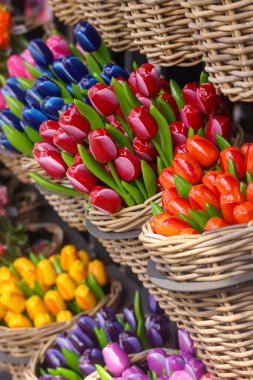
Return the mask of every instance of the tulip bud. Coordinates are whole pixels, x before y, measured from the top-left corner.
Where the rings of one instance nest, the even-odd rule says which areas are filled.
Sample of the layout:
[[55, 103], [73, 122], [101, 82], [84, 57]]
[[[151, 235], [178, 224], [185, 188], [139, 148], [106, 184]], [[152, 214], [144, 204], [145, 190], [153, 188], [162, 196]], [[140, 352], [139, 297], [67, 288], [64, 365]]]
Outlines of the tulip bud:
[[45, 142], [40, 142], [34, 144], [33, 154], [34, 158], [38, 161], [40, 165], [46, 172], [49, 176], [56, 179], [60, 179], [64, 177], [66, 173], [67, 167], [67, 166], [63, 160], [57, 148], [55, 148], [52, 144]]
[[115, 312], [110, 308], [108, 307], [103, 307], [97, 312], [96, 317], [98, 322], [101, 327], [104, 327], [106, 322], [107, 321], [109, 320], [113, 322], [116, 322], [117, 320]]
[[166, 315], [164, 314], [160, 314], [162, 315], [152, 315], [147, 318], [145, 325], [146, 325], [147, 337], [150, 343], [153, 347], [163, 347], [168, 340], [169, 338], [169, 332], [170, 324], [168, 319]]
[[16, 129], [20, 131], [22, 131], [22, 127], [21, 126], [20, 121], [17, 116], [16, 116], [8, 109], [4, 109], [0, 114], [0, 128], [2, 124], [6, 124], [11, 126]]
[[90, 124], [88, 120], [80, 114], [80, 113], [75, 105], [71, 105], [61, 114], [59, 120], [59, 124], [63, 131], [71, 137], [74, 142], [82, 144], [87, 136], [90, 130]]
[[101, 350], [100, 350], [96, 348], [89, 348], [85, 350], [83, 354], [80, 358], [78, 364], [78, 366], [84, 376], [85, 377], [96, 371], [96, 369], [95, 364], [99, 364], [103, 366], [104, 366], [104, 362], [103, 357]]
[[196, 135], [187, 139], [186, 144], [186, 148], [189, 153], [194, 157], [203, 168], [206, 168], [214, 166], [217, 162], [219, 158], [219, 152], [215, 145], [205, 138], [201, 136]]
[[234, 163], [235, 169], [239, 180], [243, 180], [246, 174], [245, 167], [244, 159], [238, 147], [234, 147], [230, 146], [221, 151], [220, 154], [220, 164], [223, 172], [229, 172], [229, 163], [230, 159], [232, 159]]
[[221, 173], [219, 172], [216, 177], [215, 180], [214, 186], [215, 190], [216, 193], [220, 196], [227, 191], [230, 191], [235, 190], [240, 191], [240, 183], [237, 178], [235, 178], [232, 174], [225, 172], [227, 173]]
[[37, 314], [43, 313], [47, 313], [48, 311], [47, 307], [45, 303], [39, 296], [35, 295], [34, 295], [27, 299], [25, 304], [26, 310], [30, 319], [33, 320], [34, 320]]
[[111, 63], [106, 63], [103, 67], [101, 73], [101, 75], [104, 81], [109, 85], [111, 81], [112, 78], [122, 78], [126, 80], [128, 80], [129, 74], [125, 71], [119, 66], [115, 64]]
[[58, 291], [56, 290], [50, 290], [48, 291], [47, 291], [44, 297], [44, 300], [49, 311], [55, 316], [57, 316], [61, 311], [65, 311], [67, 307], [62, 297]]
[[117, 155], [117, 148], [115, 143], [110, 135], [105, 128], [101, 128], [93, 130], [89, 133], [89, 140], [90, 150], [92, 154], [96, 160], [97, 161], [103, 164], [104, 164], [115, 159]]
[[80, 89], [84, 89], [88, 90], [90, 88], [94, 85], [100, 82], [96, 79], [96, 78], [89, 74], [88, 74], [84, 76], [79, 83], [79, 85]]
[[56, 271], [52, 263], [47, 259], [43, 259], [37, 264], [37, 268], [38, 280], [40, 284], [48, 286], [51, 286], [55, 284], [57, 275]]
[[75, 83], [77, 84], [84, 76], [88, 74], [88, 70], [87, 68], [80, 59], [75, 56], [70, 55], [59, 59], [54, 61], [52, 66], [53, 70], [57, 75], [60, 79], [67, 83]]
[[215, 145], [217, 145], [217, 141], [216, 137], [218, 133], [219, 134], [226, 139], [230, 138], [232, 128], [231, 127], [230, 117], [224, 114], [215, 114], [211, 116], [210, 116], [207, 122], [205, 133], [205, 137]]
[[34, 323], [34, 327], [41, 327], [45, 326], [54, 322], [51, 315], [48, 313], [40, 313], [35, 316]]
[[170, 377], [175, 371], [179, 371], [184, 370], [185, 366], [185, 360], [181, 355], [175, 354], [171, 354], [173, 355], [169, 355], [165, 360], [165, 368], [167, 376]]
[[197, 88], [197, 104], [202, 113], [209, 115], [216, 112], [219, 108], [219, 98], [213, 85], [214, 84], [208, 83], [204, 83]]
[[45, 120], [40, 126], [39, 131], [40, 135], [44, 140], [45, 141], [50, 143], [53, 144], [53, 139], [57, 130], [58, 130], [59, 126], [58, 122], [53, 120]]
[[73, 163], [68, 169], [66, 173], [66, 175], [73, 187], [75, 189], [79, 192], [85, 194], [89, 194], [91, 190], [95, 187], [98, 182], [97, 178], [94, 176], [84, 164], [77, 164]]
[[48, 96], [57, 97], [61, 97], [61, 90], [59, 86], [47, 77], [43, 75], [42, 76], [36, 79], [34, 83], [32, 88], [40, 95], [40, 97], [44, 98]]
[[92, 339], [95, 340], [96, 338], [96, 336], [94, 332], [94, 328], [95, 326], [98, 327], [98, 325], [95, 319], [92, 317], [88, 315], [80, 315], [77, 320], [77, 324], [81, 329], [84, 332]]
[[41, 39], [37, 38], [38, 39], [34, 39], [29, 43], [28, 47], [30, 54], [31, 52], [32, 57], [37, 64], [42, 66], [46, 66], [50, 65], [53, 61], [53, 55], [51, 51], [48, 47]]
[[81, 309], [86, 311], [95, 307], [97, 303], [97, 300], [95, 296], [89, 287], [85, 284], [82, 284], [78, 286], [75, 292], [75, 297], [78, 304]]
[[143, 349], [140, 341], [136, 334], [133, 332], [128, 331], [124, 331], [119, 334], [119, 343], [121, 347], [128, 355], [141, 352]]
[[87, 272], [85, 265], [81, 260], [76, 260], [76, 261], [72, 263], [69, 270], [69, 274], [72, 279], [78, 284], [81, 284], [84, 280], [86, 278]]
[[101, 38], [99, 34], [93, 26], [89, 23], [85, 21], [80, 21], [76, 26], [74, 30], [74, 33], [77, 40], [80, 45], [84, 51], [89, 52], [93, 52], [97, 50], [100, 46], [101, 42]]
[[155, 67], [152, 64], [146, 63], [142, 65], [136, 70], [136, 80], [138, 92], [142, 94], [142, 95], [146, 97], [150, 97], [157, 96], [161, 89], [161, 81], [159, 73]]
[[218, 170], [210, 170], [206, 172], [206, 173], [202, 178], [202, 183], [210, 189], [215, 195], [219, 195], [219, 193], [216, 188], [215, 184], [216, 182], [217, 176], [221, 174], [222, 173]]
[[10, 77], [21, 77], [25, 78], [34, 79], [26, 68], [24, 64], [24, 61], [21, 56], [20, 56], [16, 54], [12, 54], [7, 60], [7, 67], [8, 73]]
[[189, 82], [191, 83], [187, 83], [183, 88], [182, 92], [185, 103], [186, 104], [192, 104], [197, 105], [197, 92], [198, 84], [195, 82]]
[[73, 344], [68, 337], [68, 332], [64, 332], [62, 333], [58, 333], [60, 334], [56, 335], [55, 341], [57, 348], [62, 349], [60, 348], [65, 348], [79, 355], [80, 355], [78, 351], [74, 346]]
[[102, 115], [106, 117], [111, 115], [115, 113], [119, 105], [117, 97], [112, 90], [111, 90], [105, 85], [101, 83], [97, 83], [88, 90], [88, 95], [91, 102], [94, 108]]
[[2, 94], [5, 95], [9, 95], [19, 100], [20, 102], [25, 103], [26, 101], [25, 97], [26, 93], [22, 86], [19, 83], [16, 77], [9, 77], [6, 81], [6, 82], [2, 89]]
[[121, 376], [121, 375], [126, 369], [130, 367], [130, 362], [127, 355], [119, 345], [118, 343], [110, 343], [102, 350], [105, 363], [108, 369], [113, 376]]
[[154, 295], [150, 294], [148, 296], [148, 307], [150, 312], [156, 314], [162, 314], [163, 312], [163, 311], [160, 307], [158, 302], [155, 300]]
[[43, 112], [38, 109], [29, 107], [30, 106], [25, 106], [22, 111], [22, 126], [28, 126], [38, 131], [40, 126], [44, 121], [48, 119], [48, 118]]
[[184, 123], [187, 128], [192, 127], [196, 133], [200, 128], [204, 127], [204, 122], [203, 115], [197, 106], [193, 104], [186, 104], [182, 109], [180, 113], [180, 120]]
[[128, 84], [134, 94], [136, 94], [138, 91], [137, 86], [136, 73], [134, 70], [130, 75], [128, 79]]
[[71, 51], [67, 41], [63, 38], [60, 36], [56, 34], [49, 36], [46, 41], [46, 44], [52, 52], [54, 60], [71, 54]]
[[57, 277], [56, 281], [57, 289], [62, 297], [63, 299], [68, 301], [73, 299], [75, 295], [75, 291], [77, 287], [77, 285], [67, 273], [62, 273]]
[[187, 151], [186, 147], [186, 143], [184, 142], [180, 144], [175, 147], [174, 152], [174, 156], [178, 155], [176, 154], [186, 153]]
[[152, 100], [149, 98], [145, 97], [139, 93], [134, 94], [136, 95], [137, 99], [141, 102], [142, 106], [144, 106], [148, 111], [152, 103]]
[[72, 138], [67, 134], [60, 128], [59, 127], [55, 134], [53, 140], [54, 145], [56, 146], [65, 152], [66, 152], [74, 156], [77, 152], [77, 150], [78, 152], [77, 143], [71, 139]]
[[170, 378], [170, 380], [192, 380], [192, 377], [184, 370], [180, 371], [178, 371], [174, 372]]
[[128, 119], [129, 124], [133, 132], [136, 136], [137, 137], [143, 140], [147, 140], [151, 139], [157, 134], [158, 128], [157, 122], [149, 112], [149, 111], [142, 106], [140, 107], [135, 107], [129, 112]]
[[166, 94], [162, 94], [158, 96], [162, 99], [170, 106], [174, 113], [176, 120], [180, 119], [179, 118], [179, 111], [175, 100], [171, 94], [165, 93]]
[[22, 313], [25, 309], [25, 300], [24, 296], [15, 292], [10, 291], [8, 292], [3, 292], [0, 298], [0, 302], [6, 309], [7, 310], [17, 314]]
[[62, 108], [64, 104], [65, 104], [63, 99], [60, 97], [53, 97], [49, 96], [45, 98], [42, 103], [42, 111], [50, 118], [54, 120], [58, 121], [59, 117], [59, 112]]
[[64, 357], [62, 353], [58, 350], [54, 348], [50, 348], [46, 351], [45, 355], [43, 365], [45, 368], [50, 368], [55, 369], [58, 367], [68, 368]]
[[132, 181], [136, 179], [140, 176], [141, 172], [141, 165], [139, 160], [128, 148], [124, 147], [122, 148], [118, 148], [118, 153], [117, 157], [114, 161], [115, 168], [120, 178], [128, 182]]
[[42, 98], [33, 87], [29, 89], [28, 89], [25, 96], [25, 100], [29, 107], [35, 108], [40, 109], [42, 104], [43, 99]]
[[204, 364], [200, 359], [192, 358], [188, 360], [185, 366], [185, 371], [191, 376], [193, 380], [199, 380], [206, 372], [206, 368]]
[[11, 312], [13, 311], [8, 311], [5, 316], [5, 318], [4, 320], [8, 328], [28, 328], [32, 327], [32, 323], [31, 322], [28, 318], [23, 315], [19, 313]]
[[108, 341], [113, 342], [119, 342], [119, 336], [123, 331], [124, 329], [120, 322], [116, 321], [112, 321], [108, 319], [104, 323], [103, 328], [106, 334]]
[[89, 202], [92, 204], [98, 209], [108, 214], [114, 214], [118, 212], [121, 208], [122, 206], [122, 200], [118, 193], [113, 190], [110, 188], [103, 186], [95, 186], [91, 192], [90, 191]]
[[100, 286], [104, 286], [106, 285], [108, 281], [105, 265], [103, 261], [96, 259], [92, 261], [91, 261], [88, 266], [88, 273], [92, 274], [95, 279]]
[[91, 348], [94, 346], [94, 343], [90, 337], [86, 334], [77, 326], [69, 331], [68, 335], [68, 339], [69, 339], [80, 354], [84, 354], [83, 353], [86, 349]]
[[200, 182], [203, 176], [203, 172], [200, 165], [199, 164], [189, 153], [184, 153], [182, 154], [178, 154], [174, 157], [173, 164], [173, 168], [176, 174], [180, 175], [181, 176], [188, 181], [193, 184], [196, 184]]
[[135, 314], [134, 307], [133, 305], [129, 305], [123, 309], [123, 316], [124, 322], [129, 324], [131, 326], [132, 330], [132, 331], [136, 331], [137, 327], [137, 323]]
[[150, 140], [142, 140], [137, 137], [135, 137], [133, 141], [133, 147], [135, 151], [140, 158], [145, 160], [148, 161], [153, 161], [156, 159], [157, 155], [157, 151], [156, 149]]
[[193, 357], [197, 356], [196, 355], [196, 348], [194, 347], [194, 343], [190, 336], [190, 334], [184, 329], [180, 328], [178, 331], [178, 339], [180, 350], [183, 356], [184, 354], [189, 355]]
[[171, 133], [172, 138], [173, 146], [176, 147], [180, 144], [186, 142], [188, 133], [188, 129], [183, 122], [176, 121], [174, 122], [173, 122], [169, 125]]
[[157, 376], [162, 376], [164, 372], [165, 368], [165, 360], [167, 356], [166, 352], [163, 349], [157, 348], [150, 350], [147, 355], [147, 360], [148, 366], [150, 371], [156, 373]]
[[64, 271], [68, 271], [73, 263], [77, 260], [78, 260], [78, 254], [77, 250], [75, 246], [68, 244], [70, 245], [66, 245], [61, 249], [60, 254], [60, 262], [61, 266]]

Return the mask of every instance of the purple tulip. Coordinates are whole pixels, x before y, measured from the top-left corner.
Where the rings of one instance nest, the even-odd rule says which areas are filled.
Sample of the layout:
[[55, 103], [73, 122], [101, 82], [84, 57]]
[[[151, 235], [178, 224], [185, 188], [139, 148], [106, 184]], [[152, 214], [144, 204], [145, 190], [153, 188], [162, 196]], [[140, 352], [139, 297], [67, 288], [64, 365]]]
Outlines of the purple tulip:
[[122, 374], [126, 369], [130, 367], [131, 364], [127, 355], [124, 351], [119, 345], [118, 343], [111, 343], [106, 346], [103, 350], [103, 355], [105, 363], [109, 371], [112, 375], [117, 377], [122, 375]]
[[105, 332], [108, 340], [112, 342], [118, 342], [119, 340], [119, 336], [123, 331], [124, 329], [120, 322], [116, 321], [106, 320], [103, 327], [104, 327]]
[[160, 314], [162, 315], [152, 315], [148, 317], [145, 324], [146, 326], [147, 333], [147, 337], [150, 343], [153, 347], [160, 347], [164, 346], [167, 341], [168, 341], [170, 332], [170, 323], [166, 315], [164, 314]]
[[68, 379], [62, 376], [55, 376], [47, 374], [44, 375], [39, 377], [39, 380], [68, 380]]
[[159, 378], [158, 376], [156, 380], [168, 380], [168, 377], [166, 376], [159, 376]]
[[174, 372], [170, 378], [168, 379], [171, 380], [193, 380], [191, 376], [184, 370], [180, 371], [178, 371]]
[[58, 367], [67, 367], [67, 365], [64, 357], [60, 351], [54, 348], [49, 348], [46, 353], [45, 355], [44, 362], [44, 367], [46, 368], [50, 368], [54, 369]]
[[78, 318], [77, 323], [77, 324], [81, 329], [82, 331], [88, 335], [91, 339], [95, 339], [96, 337], [95, 333], [94, 332], [94, 328], [95, 326], [98, 327], [98, 325], [95, 319], [92, 317], [88, 315], [82, 315]]
[[137, 324], [134, 310], [134, 306], [133, 305], [129, 305], [123, 309], [123, 316], [124, 322], [129, 324], [132, 328], [133, 331], [136, 331], [137, 327]]
[[94, 347], [94, 343], [90, 337], [86, 334], [78, 327], [75, 328], [69, 331], [68, 336], [68, 337], [80, 354], [82, 354], [87, 348], [91, 348]]
[[191, 376], [193, 380], [200, 380], [203, 375], [206, 374], [207, 371], [205, 366], [201, 359], [192, 358], [188, 360], [185, 366], [185, 371]]
[[97, 312], [96, 317], [98, 322], [101, 327], [104, 327], [106, 321], [109, 320], [115, 322], [117, 321], [116, 315], [112, 309], [110, 308], [105, 307], [103, 308], [102, 308]]
[[101, 350], [100, 350], [96, 348], [90, 348], [85, 350], [83, 354], [80, 358], [78, 364], [79, 368], [82, 372], [84, 376], [85, 377], [92, 373], [96, 371], [96, 369], [95, 364], [99, 364], [103, 366], [104, 366], [104, 362]]
[[156, 314], [162, 314], [163, 312], [163, 311], [160, 307], [158, 302], [155, 300], [154, 295], [150, 294], [149, 293], [148, 303], [148, 307], [150, 312]]
[[176, 371], [184, 370], [185, 366], [185, 359], [180, 355], [176, 354], [172, 354], [165, 359], [165, 368], [167, 376], [170, 376]]
[[132, 366], [124, 371], [122, 375], [122, 379], [125, 380], [139, 380], [140, 375], [145, 375], [143, 371], [138, 367], [136, 366]]
[[178, 340], [180, 349], [183, 356], [187, 356], [191, 355], [191, 357], [195, 357], [196, 355], [196, 348], [194, 347], [194, 343], [190, 336], [190, 334], [184, 329], [179, 329], [178, 332]]
[[160, 348], [157, 348], [150, 350], [148, 354], [147, 355], [147, 361], [149, 369], [152, 373], [153, 370], [157, 375], [158, 376], [163, 376], [163, 375], [165, 368], [165, 360], [167, 356], [166, 352], [162, 349]]
[[66, 332], [62, 332], [64, 333], [61, 333], [56, 336], [56, 340], [55, 341], [58, 348], [59, 346], [59, 349], [64, 348], [65, 348], [77, 354], [79, 354], [79, 352], [78, 351], [67, 337], [68, 333]]
[[138, 353], [142, 351], [142, 346], [140, 341], [136, 334], [133, 332], [127, 331], [123, 331], [125, 332], [120, 333], [119, 338], [119, 343], [122, 349], [128, 354]]

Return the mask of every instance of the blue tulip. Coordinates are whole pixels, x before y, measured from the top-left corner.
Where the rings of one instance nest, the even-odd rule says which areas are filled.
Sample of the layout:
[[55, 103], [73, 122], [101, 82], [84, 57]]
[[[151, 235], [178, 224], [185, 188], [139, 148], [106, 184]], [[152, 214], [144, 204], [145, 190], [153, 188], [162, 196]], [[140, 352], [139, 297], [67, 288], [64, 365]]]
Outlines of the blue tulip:
[[71, 85], [72, 84], [67, 84], [66, 87], [67, 90], [71, 96], [72, 97], [74, 97], [74, 94], [73, 89]]
[[32, 56], [34, 60], [37, 64], [42, 66], [46, 66], [50, 65], [53, 61], [53, 55], [51, 51], [48, 47], [42, 40], [38, 38], [31, 41], [28, 46], [29, 51]]
[[93, 52], [97, 50], [100, 46], [101, 42], [101, 38], [99, 34], [96, 30], [92, 25], [85, 21], [80, 21], [76, 26], [74, 30], [74, 33], [77, 40], [80, 45], [84, 51], [89, 52]]
[[53, 70], [60, 79], [67, 83], [78, 83], [84, 76], [88, 74], [88, 70], [86, 66], [84, 65], [80, 59], [75, 56], [68, 56], [64, 57], [54, 61], [53, 66], [52, 65]]
[[19, 83], [16, 77], [11, 77], [7, 79], [6, 83], [2, 89], [2, 93], [8, 95], [9, 95], [17, 99], [23, 103], [25, 103], [25, 95], [26, 93], [22, 86]]
[[59, 112], [62, 108], [64, 104], [65, 104], [63, 99], [60, 97], [51, 97], [49, 96], [45, 98], [42, 103], [42, 110], [48, 117], [54, 120], [58, 120], [59, 118]]
[[43, 99], [38, 93], [33, 86], [32, 88], [28, 89], [26, 93], [25, 99], [27, 104], [31, 107], [40, 109]]
[[53, 96], [60, 97], [61, 95], [61, 90], [59, 86], [55, 83], [45, 76], [41, 76], [34, 81], [33, 87], [42, 98], [44, 98], [47, 96]]
[[16, 129], [20, 131], [22, 131], [22, 127], [20, 121], [9, 109], [4, 109], [0, 114], [0, 128], [2, 124], [6, 124], [11, 126]]
[[49, 76], [50, 78], [54, 78], [54, 76], [50, 70], [46, 67], [40, 66], [39, 65], [34, 67], [39, 70], [41, 73], [42, 76], [43, 74]]
[[95, 84], [100, 82], [96, 79], [96, 78], [89, 74], [88, 74], [84, 76], [79, 83], [79, 88], [82, 89], [87, 89], [87, 90]]
[[48, 118], [41, 110], [27, 106], [26, 105], [23, 109], [22, 114], [22, 121], [21, 123], [23, 127], [25, 126], [29, 126], [34, 129], [38, 131], [41, 124], [46, 120], [48, 120]]
[[111, 63], [108, 63], [104, 65], [102, 71], [101, 70], [101, 75], [104, 81], [108, 84], [110, 84], [112, 78], [123, 78], [127, 80], [128, 80], [129, 76], [130, 75], [119, 66], [115, 64]]

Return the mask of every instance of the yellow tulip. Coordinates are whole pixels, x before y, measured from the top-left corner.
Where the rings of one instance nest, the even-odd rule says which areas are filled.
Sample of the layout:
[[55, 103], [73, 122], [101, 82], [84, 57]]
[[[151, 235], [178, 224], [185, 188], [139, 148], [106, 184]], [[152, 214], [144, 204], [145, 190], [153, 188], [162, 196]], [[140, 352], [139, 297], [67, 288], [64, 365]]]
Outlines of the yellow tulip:
[[57, 290], [50, 290], [45, 294], [44, 299], [46, 305], [50, 312], [55, 316], [59, 314], [59, 312], [66, 310], [67, 307], [66, 306], [65, 302], [62, 297]]
[[78, 286], [75, 292], [75, 296], [77, 303], [82, 310], [88, 310], [92, 308], [97, 304], [97, 300], [95, 296], [91, 290], [86, 284], [83, 284]]
[[18, 314], [23, 312], [25, 309], [25, 300], [24, 296], [21, 295], [16, 293], [10, 292], [6, 292], [2, 294], [0, 298], [0, 303], [9, 311], [11, 311]]
[[21, 258], [16, 259], [13, 264], [15, 268], [21, 276], [31, 288], [32, 289], [34, 289], [34, 281], [37, 280], [37, 273], [35, 264], [32, 261], [25, 257], [21, 257]]
[[6, 314], [6, 309], [0, 302], [0, 320], [3, 320]]
[[77, 260], [73, 262], [70, 267], [69, 272], [70, 277], [78, 284], [81, 284], [85, 278], [87, 274], [87, 271], [84, 263], [80, 260]]
[[32, 327], [32, 324], [30, 320], [22, 314], [18, 313], [14, 313], [10, 311], [9, 310], [6, 314], [5, 318], [5, 322], [8, 327], [11, 328], [28, 328]]
[[71, 265], [74, 261], [78, 259], [77, 250], [74, 245], [66, 245], [61, 249], [60, 258], [60, 263], [63, 270], [68, 271]]
[[37, 314], [34, 320], [34, 326], [37, 327], [41, 327], [49, 324], [53, 322], [52, 316], [48, 313], [39, 313], [41, 314]]
[[1, 292], [0, 292], [1, 294], [6, 293], [13, 293], [23, 295], [23, 293], [19, 286], [16, 283], [10, 282], [6, 283], [1, 287]]
[[45, 303], [39, 296], [35, 295], [34, 295], [27, 299], [25, 304], [26, 310], [28, 314], [30, 319], [33, 320], [35, 319], [36, 315], [43, 313], [48, 313], [48, 311], [47, 307]]
[[12, 273], [8, 267], [4, 266], [3, 266], [1, 267], [0, 268], [0, 293], [1, 291], [3, 286], [6, 284], [11, 282], [16, 283], [19, 281], [19, 278]]
[[78, 257], [85, 265], [87, 267], [90, 261], [90, 255], [84, 250], [79, 250], [78, 253]]
[[60, 254], [54, 254], [49, 257], [49, 260], [53, 265], [54, 259], [55, 258], [60, 261]]
[[51, 286], [55, 284], [57, 275], [56, 271], [52, 263], [47, 259], [42, 259], [37, 265], [37, 274], [39, 283], [47, 286]]
[[69, 310], [63, 310], [59, 312], [56, 317], [56, 321], [59, 322], [64, 322], [69, 320], [72, 319], [73, 315]]
[[57, 288], [60, 294], [64, 300], [71, 300], [74, 298], [75, 290], [77, 286], [77, 285], [69, 275], [70, 274], [65, 273], [61, 273], [57, 278], [56, 282]]
[[106, 268], [104, 263], [100, 260], [96, 259], [89, 263], [88, 268], [88, 273], [92, 274], [100, 286], [104, 286], [106, 285], [108, 280], [107, 277]]

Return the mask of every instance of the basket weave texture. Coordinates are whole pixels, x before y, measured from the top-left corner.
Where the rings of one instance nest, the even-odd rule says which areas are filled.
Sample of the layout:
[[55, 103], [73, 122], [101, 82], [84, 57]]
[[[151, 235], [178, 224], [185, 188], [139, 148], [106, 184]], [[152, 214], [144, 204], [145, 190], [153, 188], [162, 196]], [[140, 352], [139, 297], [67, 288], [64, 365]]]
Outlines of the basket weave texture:
[[[214, 380], [231, 379], [250, 380], [253, 376], [253, 333], [252, 304], [253, 300], [252, 281], [247, 283], [228, 286], [217, 290], [209, 290], [192, 292], [170, 291], [158, 286], [157, 291], [160, 305], [169, 315], [172, 303], [176, 309], [181, 323], [191, 334], [196, 346], [199, 350], [200, 356], [204, 361]], [[235, 225], [200, 235], [190, 235], [170, 237], [169, 238], [154, 234], [150, 227], [150, 223], [145, 223], [140, 239], [149, 251], [152, 259], [156, 264], [157, 270], [164, 275], [164, 279], [174, 280], [178, 283], [189, 284], [202, 282], [210, 286], [218, 280], [230, 279], [239, 274], [245, 274], [252, 271], [252, 250], [253, 222], [246, 225]]]
[[[0, 367], [12, 374], [14, 380], [24, 379], [26, 370], [25, 369], [25, 365], [12, 364], [11, 361], [15, 358], [29, 358], [33, 356], [37, 350], [43, 349], [50, 339], [61, 332], [66, 331], [75, 324], [77, 316], [68, 321], [60, 323], [53, 323], [43, 327], [37, 328], [31, 328], [11, 329], [4, 327], [0, 327], [0, 339], [1, 351], [10, 357], [10, 362], [6, 361], [0, 361]], [[103, 298], [93, 309], [85, 313], [94, 316], [99, 309], [106, 306], [110, 307], [117, 306], [121, 296], [122, 290], [121, 284], [117, 281], [113, 280], [110, 286], [110, 293]]]
[[48, 2], [51, 6], [53, 11], [58, 19], [65, 24], [69, 25], [73, 25], [75, 24], [83, 18], [85, 18], [85, 14], [81, 15], [81, 11], [80, 9], [79, 2], [74, 0], [65, 0], [64, 2], [60, 0], [48, 0]]
[[3, 149], [0, 148], [0, 160], [20, 181], [24, 183], [28, 183], [30, 182], [30, 178], [28, 172], [24, 171], [21, 165], [22, 155], [9, 152], [7, 150]]
[[198, 49], [203, 55], [203, 59], [206, 66], [205, 68], [209, 75], [209, 80], [219, 88], [223, 94], [229, 97], [231, 101], [238, 101], [253, 102], [253, 51], [252, 38], [253, 16], [253, 2], [249, 0], [182, 0], [182, 6], [185, 7], [186, 17], [190, 19], [189, 27], [192, 29], [192, 33], [197, 43]]

